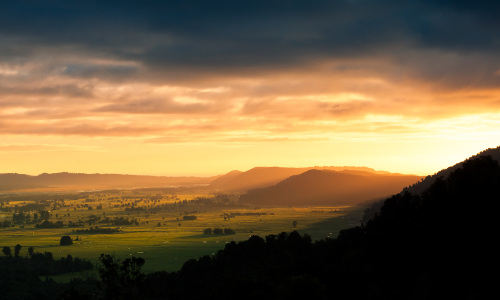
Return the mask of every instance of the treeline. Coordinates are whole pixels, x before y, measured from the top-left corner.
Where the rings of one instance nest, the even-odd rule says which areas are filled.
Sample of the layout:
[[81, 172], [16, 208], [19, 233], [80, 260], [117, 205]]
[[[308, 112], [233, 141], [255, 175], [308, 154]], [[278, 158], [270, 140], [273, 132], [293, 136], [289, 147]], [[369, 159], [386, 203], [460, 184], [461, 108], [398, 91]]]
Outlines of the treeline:
[[37, 224], [36, 223], [35, 228], [43, 228], [47, 229], [58, 228], [63, 228], [64, 224], [63, 225], [63, 221], [58, 221], [54, 222], [48, 221], [46, 220], [39, 224]]
[[116, 217], [112, 219], [113, 218], [106, 217], [106, 218], [98, 222], [101, 223], [105, 223], [116, 226], [133, 225], [139, 225], [139, 221], [138, 220], [134, 218], [122, 217]]
[[224, 194], [220, 194], [212, 197], [197, 197], [191, 200], [183, 199], [185, 200], [174, 201], [174, 203], [167, 203], [159, 204], [159, 200], [146, 201], [151, 204], [139, 206], [140, 201], [136, 201], [129, 203], [124, 203], [121, 205], [115, 205], [115, 207], [125, 207], [124, 210], [128, 212], [137, 212], [154, 213], [160, 211], [169, 211], [178, 210], [183, 208], [207, 206], [205, 207], [218, 207], [225, 206], [238, 207], [243, 206], [237, 203], [231, 201], [229, 196]]
[[19, 210], [19, 212], [17, 212], [13, 213], [12, 217], [12, 221], [4, 220], [5, 227], [9, 227], [14, 225], [17, 224], [32, 224], [40, 222], [49, 219], [51, 215], [49, 211], [41, 209], [36, 212], [32, 214], [23, 210]]
[[[258, 217], [267, 215], [267, 213], [265, 212], [231, 212], [229, 213], [224, 213], [220, 215], [220, 216], [224, 218], [224, 220], [228, 220], [237, 216], [258, 216]], [[271, 215], [274, 215], [274, 213], [271, 213]]]
[[116, 228], [103, 228], [96, 226], [95, 227], [91, 227], [87, 229], [79, 229], [73, 230], [73, 233], [80, 234], [111, 234], [120, 232], [120, 229]]
[[[27, 253], [22, 253], [21, 249], [22, 245], [17, 245], [13, 254], [8, 246], [4, 246], [2, 250], [4, 256], [0, 257], [0, 299], [56, 299], [58, 294], [62, 294], [67, 289], [66, 285], [56, 283], [49, 280], [41, 281], [40, 277], [94, 269], [93, 264], [89, 261], [78, 258], [74, 258], [69, 254], [65, 257], [55, 260], [51, 252], [46, 252], [42, 253], [34, 251], [34, 247], [27, 247]], [[79, 286], [84, 286], [90, 284], [90, 280], [84, 283]]]
[[3, 207], [3, 201], [0, 205], [0, 211], [9, 212], [13, 212], [11, 211], [18, 212], [26, 212], [42, 210], [49, 206], [49, 204], [47, 203], [29, 203], [24, 205], [18, 206], [20, 205], [16, 205], [13, 207]]
[[7, 220], [3, 220], [5, 221], [1, 221], [0, 224], [0, 228], [8, 228], [12, 226], [12, 222]]
[[139, 221], [135, 218], [121, 217], [110, 218], [110, 217], [101, 218], [101, 216], [93, 215], [89, 215], [91, 216], [87, 216], [86, 220], [80, 220], [80, 219], [76, 222], [69, 221], [68, 223], [68, 227], [74, 228], [75, 227], [84, 227], [86, 223], [90, 226], [91, 226], [97, 223], [100, 224], [104, 224], [116, 226], [137, 225], [139, 225]]
[[[30, 202], [34, 202], [37, 204], [46, 205], [44, 206], [50, 205], [48, 201], [55, 201], [74, 200], [83, 199], [87, 197], [90, 193], [87, 192], [83, 193], [53, 194], [35, 194], [19, 195], [15, 194], [7, 195], [0, 197], [0, 207], [2, 202], [19, 202], [19, 203], [28, 201]], [[24, 211], [32, 204], [29, 203], [25, 205]], [[22, 209], [23, 206], [18, 206]], [[0, 173], [0, 178], [2, 175]]]
[[203, 230], [203, 234], [206, 235], [230, 235], [235, 234], [235, 230], [234, 230], [230, 228], [223, 228], [225, 229], [219, 228], [210, 229], [212, 228], [207, 228]]

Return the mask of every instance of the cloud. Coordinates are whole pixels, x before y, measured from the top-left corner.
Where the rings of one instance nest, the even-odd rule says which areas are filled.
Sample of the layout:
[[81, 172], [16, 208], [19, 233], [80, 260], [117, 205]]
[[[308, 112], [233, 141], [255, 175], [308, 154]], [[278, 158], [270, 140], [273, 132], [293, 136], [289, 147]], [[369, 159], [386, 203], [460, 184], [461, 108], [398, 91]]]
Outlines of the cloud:
[[91, 151], [95, 150], [94, 147], [88, 146], [84, 146], [82, 145], [78, 146], [66, 144], [23, 144], [19, 143], [15, 144], [1, 143], [0, 146], [0, 151], [5, 152], [35, 152], [35, 153], [51, 151], [51, 152], [58, 151]]
[[34, 126], [34, 124], [30, 124], [20, 125], [15, 123], [15, 126], [4, 126], [0, 127], [0, 133], [23, 135], [71, 135], [94, 136], [113, 136], [117, 137], [124, 136], [137, 136], [145, 134], [149, 134], [160, 131], [158, 130], [160, 129], [141, 126], [127, 125], [116, 125], [100, 126], [84, 123], [79, 125], [59, 123], [56, 122], [49, 125], [40, 125]]
[[179, 114], [202, 113], [208, 113], [213, 109], [208, 104], [202, 103], [184, 103], [168, 99], [148, 99], [146, 100], [137, 100], [120, 103], [111, 104], [95, 109], [96, 112], [111, 112], [120, 113], [143, 114]]
[[[498, 10], [498, 4], [481, 1], [469, 5], [447, 1], [382, 1], [337, 1], [219, 1], [207, 3], [203, 1], [190, 1], [183, 3], [153, 1], [145, 3], [107, 1], [103, 2], [78, 2], [71, 6], [55, 1], [44, 3], [37, 1], [12, 2], [4, 6], [0, 15], [4, 30], [0, 30], [0, 35], [10, 39], [17, 39], [16, 46], [2, 45], [4, 57], [30, 57], [42, 48], [71, 49], [77, 52], [137, 62], [151, 72], [156, 72], [174, 81], [176, 77], [207, 76], [214, 73], [234, 73], [298, 67], [318, 59], [339, 58], [354, 58], [382, 55], [386, 53], [404, 55], [411, 49], [431, 49], [463, 55], [474, 53], [498, 53], [499, 47], [496, 30], [500, 23], [492, 12]], [[95, 69], [77, 65], [68, 69], [70, 74], [84, 76], [97, 73]], [[108, 72], [123, 75], [134, 76], [134, 68], [114, 67]]]
[[[317, 121], [345, 122], [343, 126], [366, 122], [366, 115], [379, 114], [402, 116], [407, 119], [433, 120], [474, 113], [497, 112], [500, 60], [498, 4], [490, 1], [337, 1], [196, 1], [168, 2], [77, 1], [68, 6], [64, 1], [28, 1], [6, 3], [0, 12], [0, 110], [3, 126], [0, 132], [4, 134], [39, 134], [125, 136], [151, 135], [161, 138], [177, 130], [194, 135], [199, 129], [216, 141], [236, 129], [271, 134], [301, 132], [303, 128], [290, 124]], [[376, 127], [380, 130], [399, 127], [389, 122], [388, 127]], [[311, 125], [308, 130], [324, 131]]]

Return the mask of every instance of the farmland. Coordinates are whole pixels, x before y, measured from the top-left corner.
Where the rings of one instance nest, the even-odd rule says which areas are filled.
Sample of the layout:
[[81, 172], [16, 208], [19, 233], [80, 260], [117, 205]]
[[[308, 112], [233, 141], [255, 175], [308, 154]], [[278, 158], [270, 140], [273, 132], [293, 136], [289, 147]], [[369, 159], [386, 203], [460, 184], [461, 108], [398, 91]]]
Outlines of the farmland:
[[[314, 239], [333, 237], [342, 229], [358, 225], [363, 213], [363, 207], [268, 207], [240, 204], [236, 195], [189, 193], [175, 193], [163, 190], [110, 191], [55, 194], [0, 195], [0, 246], [8, 246], [13, 248], [16, 244], [22, 245], [21, 255], [27, 255], [27, 248], [32, 246], [38, 252], [52, 252], [55, 258], [71, 255], [97, 262], [100, 254], [111, 254], [121, 259], [133, 256], [142, 257], [147, 261], [142, 270], [149, 272], [164, 270], [171, 271], [178, 270], [187, 259], [213, 254], [228, 242], [246, 240], [252, 235], [263, 236], [293, 230], [309, 234]], [[59, 240], [64, 234], [73, 238], [73, 246], [59, 246]], [[209, 227], [212, 234], [206, 234]]]

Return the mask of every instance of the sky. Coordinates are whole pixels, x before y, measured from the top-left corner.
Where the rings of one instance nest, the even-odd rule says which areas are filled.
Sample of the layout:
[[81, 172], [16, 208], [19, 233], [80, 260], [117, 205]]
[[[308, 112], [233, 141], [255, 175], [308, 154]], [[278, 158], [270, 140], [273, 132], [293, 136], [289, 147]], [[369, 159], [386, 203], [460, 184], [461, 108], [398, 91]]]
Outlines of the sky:
[[393, 172], [423, 175], [432, 174], [483, 150], [500, 144], [500, 1], [375, 1], [357, 0], [323, 1], [308, 0], [264, 1], [55, 1], [19, 0], [0, 3], [0, 173], [34, 174], [61, 172], [208, 176], [260, 166], [304, 167], [311, 166], [365, 166]]

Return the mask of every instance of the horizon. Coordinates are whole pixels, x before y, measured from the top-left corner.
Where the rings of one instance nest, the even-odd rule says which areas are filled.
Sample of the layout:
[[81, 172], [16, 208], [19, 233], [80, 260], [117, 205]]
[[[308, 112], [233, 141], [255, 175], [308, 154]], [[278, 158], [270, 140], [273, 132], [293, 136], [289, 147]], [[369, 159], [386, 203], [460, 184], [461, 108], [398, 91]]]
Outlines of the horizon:
[[364, 166], [393, 173], [431, 175], [488, 148], [498, 147], [500, 136], [500, 45], [498, 41], [498, 4], [481, 1], [471, 3], [410, 1], [389, 3], [373, 3], [369, 1], [299, 1], [245, 2], [221, 1], [209, 4], [203, 1], [184, 3], [124, 3], [116, 1], [93, 3], [77, 1], [68, 6], [62, 1], [30, 1], [4, 3], [0, 15], [3, 25], [0, 29], [0, 173], [38, 174], [63, 172], [165, 176], [215, 176], [234, 170], [247, 170], [257, 166], [301, 167], [306, 166]]
[[[45, 174], [65, 174], [63, 173], [72, 174], [98, 175], [119, 175], [142, 176], [170, 177], [215, 177], [225, 175], [229, 173], [234, 171], [245, 172], [249, 171], [255, 168], [297, 168], [295, 169], [307, 168], [318, 169], [332, 167], [360, 168], [366, 168], [374, 170], [376, 172], [382, 171], [383, 172], [387, 170], [379, 170], [364, 166], [305, 166], [293, 167], [271, 166], [256, 166], [246, 170], [239, 170], [235, 169], [223, 173], [203, 175], [167, 175], [143, 174], [121, 173], [99, 173], [101, 172], [93, 173], [71, 172], [66, 171], [52, 172], [46, 172], [34, 174], [18, 173], [12, 172], [4, 173], [0, 173], [0, 174], [13, 174], [33, 176], [39, 176]], [[406, 174], [400, 173], [403, 175], [407, 175], [424, 176], [419, 174]], [[389, 172], [392, 174], [395, 174], [399, 172]]]
[[[442, 167], [432, 172], [423, 174], [413, 173], [407, 173], [396, 170], [392, 170], [379, 168], [375, 168], [370, 166], [364, 165], [344, 164], [346, 165], [325, 165], [291, 166], [269, 165], [266, 166], [262, 165], [252, 167], [244, 169], [237, 169], [235, 168], [217, 173], [149, 173], [136, 173], [124, 172], [120, 173], [103, 171], [91, 172], [71, 171], [65, 170], [46, 172], [33, 173], [9, 172], [3, 172], [0, 168], [0, 174], [16, 174], [34, 176], [38, 176], [44, 174], [57, 174], [61, 173], [82, 174], [87, 174], [91, 175], [95, 174], [110, 175], [130, 175], [147, 176], [170, 177], [208, 177], [221, 176], [233, 171], [245, 172], [255, 168], [313, 168], [336, 167], [356, 167], [373, 169], [375, 171], [386, 171], [394, 174], [397, 173], [405, 175], [426, 176], [435, 174], [440, 171], [465, 160], [487, 149], [499, 147], [500, 146], [492, 146], [470, 154], [463, 157], [455, 161], [447, 160], [451, 162], [447, 166], [445, 162]], [[447, 159], [451, 157], [450, 155], [446, 155]], [[452, 157], [459, 157], [456, 155]]]

